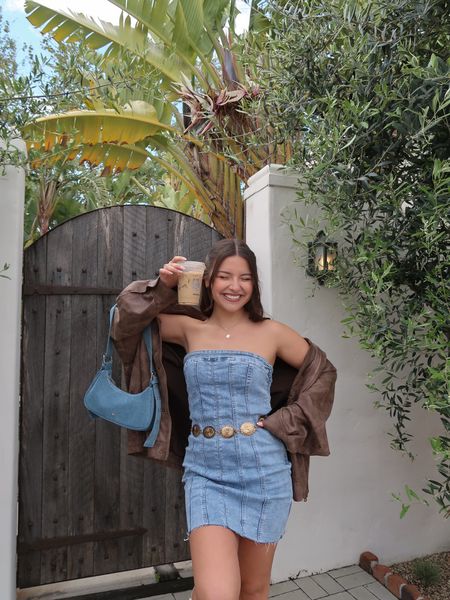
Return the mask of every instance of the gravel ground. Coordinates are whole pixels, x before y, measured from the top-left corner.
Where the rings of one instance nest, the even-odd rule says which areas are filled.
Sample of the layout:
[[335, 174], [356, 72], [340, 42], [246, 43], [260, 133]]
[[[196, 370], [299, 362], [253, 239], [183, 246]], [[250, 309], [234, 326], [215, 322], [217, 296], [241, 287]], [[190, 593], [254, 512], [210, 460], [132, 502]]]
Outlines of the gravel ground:
[[[423, 594], [427, 596], [431, 600], [450, 600], [450, 552], [441, 552], [410, 561], [386, 566], [392, 566], [393, 571], [402, 576], [410, 583], [416, 585]], [[417, 580], [414, 577], [412, 567], [416, 560], [425, 560], [430, 561], [438, 565], [441, 569], [441, 579], [439, 583], [433, 586], [425, 587]]]

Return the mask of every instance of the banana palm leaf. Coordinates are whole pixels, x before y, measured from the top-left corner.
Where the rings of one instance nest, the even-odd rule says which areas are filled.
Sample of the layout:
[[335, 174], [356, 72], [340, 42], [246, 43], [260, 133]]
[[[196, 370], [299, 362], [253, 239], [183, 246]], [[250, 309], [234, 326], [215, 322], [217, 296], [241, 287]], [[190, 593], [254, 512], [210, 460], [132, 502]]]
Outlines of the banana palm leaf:
[[[60, 162], [65, 162], [78, 159], [80, 164], [87, 163], [93, 166], [103, 165], [102, 175], [106, 175], [118, 173], [127, 170], [135, 170], [141, 167], [145, 161], [149, 158], [149, 153], [144, 149], [135, 145], [123, 145], [119, 146], [115, 144], [101, 143], [100, 144], [86, 145], [84, 144], [74, 145], [69, 149], [52, 146], [53, 152], [41, 154], [32, 159], [32, 167], [37, 168], [43, 166], [50, 166]], [[29, 146], [29, 148], [37, 149], [41, 148], [35, 140]]]
[[[235, 219], [229, 220], [229, 215], [240, 213], [242, 200], [237, 178], [231, 172], [231, 168], [221, 156], [215, 156], [202, 150], [200, 141], [193, 139], [187, 143], [182, 141], [177, 142], [164, 136], [163, 132], [177, 132], [175, 127], [160, 123], [157, 119], [148, 116], [151, 110], [142, 108], [142, 114], [138, 114], [135, 104], [135, 111], [131, 113], [123, 112], [119, 113], [106, 109], [95, 111], [76, 111], [41, 118], [27, 126], [24, 131], [30, 149], [42, 149], [49, 153], [46, 157], [34, 160], [33, 165], [38, 167], [38, 160], [42, 163], [53, 164], [60, 160], [71, 160], [77, 158], [94, 166], [103, 165], [103, 175], [140, 168], [148, 157], [162, 166], [181, 181], [196, 199], [206, 215], [212, 220], [217, 229], [227, 235], [235, 235]], [[147, 150], [148, 146], [158, 151], [156, 155]], [[171, 156], [172, 160], [164, 158], [164, 154]], [[196, 160], [192, 160], [196, 148]], [[238, 226], [242, 236], [241, 222]], [[227, 190], [222, 189], [227, 181]]]
[[[207, 83], [202, 73], [196, 66], [197, 56], [214, 80], [214, 72], [210, 64], [210, 55], [214, 44], [206, 32], [216, 30], [224, 21], [224, 11], [230, 0], [215, 0], [211, 3], [198, 0], [109, 0], [113, 4], [122, 9], [128, 16], [121, 19], [118, 26], [102, 21], [97, 21], [82, 14], [53, 7], [45, 0], [28, 0], [24, 3], [28, 20], [43, 33], [49, 33], [55, 40], [69, 42], [84, 40], [91, 48], [98, 49], [103, 48], [105, 59], [115, 56], [120, 48], [132, 55], [140, 57], [158, 70], [167, 82], [180, 80], [181, 69], [189, 76], [194, 75], [207, 87]], [[130, 17], [137, 20], [133, 26]]]
[[25, 127], [24, 132], [30, 147], [41, 147], [47, 150], [58, 144], [66, 144], [70, 141], [77, 145], [82, 144], [91, 145], [104, 143], [125, 144], [130, 145], [149, 138], [162, 131], [175, 132], [177, 128], [159, 121], [156, 117], [156, 111], [150, 105], [142, 106], [147, 103], [135, 103], [127, 109], [123, 109], [119, 112], [111, 109], [105, 109], [86, 111], [79, 110], [40, 118]]
[[82, 40], [94, 49], [103, 48], [105, 58], [112, 57], [121, 49], [132, 55], [140, 57], [157, 69], [167, 81], [178, 81], [180, 74], [180, 61], [177, 56], [164, 50], [164, 47], [153, 42], [148, 35], [148, 28], [138, 21], [133, 27], [130, 18], [121, 19], [120, 23], [116, 25], [103, 21], [97, 21], [80, 13], [53, 8], [44, 0], [37, 2], [26, 0], [25, 9], [28, 20], [43, 33], [49, 33], [56, 41], [73, 42]]

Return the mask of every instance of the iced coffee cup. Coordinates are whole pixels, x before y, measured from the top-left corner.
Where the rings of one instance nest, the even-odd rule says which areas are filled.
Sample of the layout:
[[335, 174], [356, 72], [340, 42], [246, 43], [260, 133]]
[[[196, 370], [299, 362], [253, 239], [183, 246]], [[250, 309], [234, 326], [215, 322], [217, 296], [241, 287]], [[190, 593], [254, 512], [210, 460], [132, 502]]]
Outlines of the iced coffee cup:
[[178, 303], [184, 305], [199, 305], [202, 280], [205, 267], [204, 262], [186, 261], [182, 263], [184, 271], [180, 273], [178, 280]]

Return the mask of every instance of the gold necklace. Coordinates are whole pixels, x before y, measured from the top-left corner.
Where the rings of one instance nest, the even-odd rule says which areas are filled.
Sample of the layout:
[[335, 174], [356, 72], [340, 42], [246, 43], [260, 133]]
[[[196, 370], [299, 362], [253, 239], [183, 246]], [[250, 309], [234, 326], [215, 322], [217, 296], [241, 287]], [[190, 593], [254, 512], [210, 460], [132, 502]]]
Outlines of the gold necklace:
[[[241, 320], [236, 323], [230, 328], [226, 328], [217, 321], [216, 322], [217, 325], [226, 332], [225, 338], [228, 339], [230, 339], [231, 335], [230, 331], [236, 327], [240, 322], [244, 322]], [[213, 323], [214, 325], [214, 322]]]

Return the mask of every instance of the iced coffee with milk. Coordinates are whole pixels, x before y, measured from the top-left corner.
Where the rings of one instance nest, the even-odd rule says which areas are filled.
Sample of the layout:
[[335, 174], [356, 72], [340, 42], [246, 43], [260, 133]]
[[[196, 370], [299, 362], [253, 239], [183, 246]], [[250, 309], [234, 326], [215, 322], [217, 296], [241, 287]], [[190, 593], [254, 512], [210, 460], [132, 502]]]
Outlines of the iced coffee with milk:
[[184, 305], [198, 305], [200, 300], [201, 287], [205, 265], [203, 262], [191, 261], [186, 261], [182, 263], [184, 271], [179, 274], [178, 283], [178, 303]]

